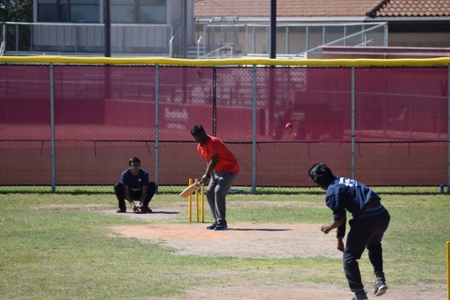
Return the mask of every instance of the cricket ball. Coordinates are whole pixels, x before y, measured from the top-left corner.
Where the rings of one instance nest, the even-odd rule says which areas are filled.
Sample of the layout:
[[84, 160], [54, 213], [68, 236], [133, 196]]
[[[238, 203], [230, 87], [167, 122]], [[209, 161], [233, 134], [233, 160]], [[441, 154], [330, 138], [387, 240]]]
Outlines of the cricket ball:
[[285, 126], [285, 128], [289, 130], [290, 129], [292, 128], [292, 124], [291, 123], [287, 123]]

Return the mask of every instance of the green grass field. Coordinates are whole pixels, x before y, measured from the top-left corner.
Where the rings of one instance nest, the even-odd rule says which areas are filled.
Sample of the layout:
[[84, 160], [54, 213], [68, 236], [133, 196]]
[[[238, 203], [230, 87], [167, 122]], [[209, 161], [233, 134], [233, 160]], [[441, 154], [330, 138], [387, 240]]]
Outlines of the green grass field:
[[[172, 296], [194, 286], [199, 287], [226, 283], [230, 285], [246, 282], [265, 285], [311, 283], [334, 283], [346, 286], [340, 259], [323, 258], [261, 259], [253, 258], [180, 256], [154, 242], [145, 241], [134, 238], [118, 238], [111, 235], [110, 226], [148, 224], [155, 222], [176, 223], [186, 223], [188, 211], [167, 219], [136, 219], [82, 209], [83, 206], [94, 205], [115, 208], [116, 202], [114, 194], [26, 193], [0, 194], [0, 297], [7, 299], [140, 299], [153, 296]], [[446, 243], [450, 238], [450, 196], [446, 194], [396, 194], [388, 193], [381, 196], [391, 215], [391, 223], [384, 240], [385, 271], [389, 276], [389, 283], [395, 285], [413, 285], [418, 282], [446, 287]], [[228, 210], [228, 222], [279, 223], [302, 223], [325, 224], [331, 220], [331, 212], [324, 204], [324, 193], [317, 190], [312, 193], [301, 193], [288, 195], [276, 194], [230, 194], [227, 199], [229, 203], [240, 202], [244, 205], [232, 206]], [[175, 194], [157, 194], [151, 204], [166, 205], [185, 203]], [[371, 268], [366, 252], [360, 262], [363, 277], [371, 278]], [[207, 222], [211, 219], [209, 211], [205, 214]], [[259, 200], [266, 205], [257, 206]], [[284, 205], [274, 205], [282, 201]]]

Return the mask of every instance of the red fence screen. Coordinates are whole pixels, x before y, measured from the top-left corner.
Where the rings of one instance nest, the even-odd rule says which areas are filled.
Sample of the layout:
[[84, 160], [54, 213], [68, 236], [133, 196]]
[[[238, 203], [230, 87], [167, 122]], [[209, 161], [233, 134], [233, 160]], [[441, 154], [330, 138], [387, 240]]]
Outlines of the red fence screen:
[[[255, 177], [257, 186], [311, 186], [307, 173], [310, 166], [319, 161], [326, 162], [337, 175], [350, 176], [353, 167], [355, 177], [369, 185], [438, 185], [447, 182], [448, 68], [392, 68], [246, 67], [207, 67], [47, 65], [0, 65], [0, 185], [50, 185], [52, 181], [52, 129], [54, 131], [56, 185], [111, 185], [118, 181], [130, 157], [138, 156], [153, 181], [156, 177], [159, 185], [185, 185], [188, 178], [201, 177], [206, 166], [196, 151], [196, 144], [190, 134], [190, 127], [201, 123], [209, 134], [214, 134], [226, 142], [241, 163], [241, 173], [234, 184], [249, 187]], [[293, 127], [285, 129], [288, 122]], [[254, 145], [257, 153], [253, 158]]]

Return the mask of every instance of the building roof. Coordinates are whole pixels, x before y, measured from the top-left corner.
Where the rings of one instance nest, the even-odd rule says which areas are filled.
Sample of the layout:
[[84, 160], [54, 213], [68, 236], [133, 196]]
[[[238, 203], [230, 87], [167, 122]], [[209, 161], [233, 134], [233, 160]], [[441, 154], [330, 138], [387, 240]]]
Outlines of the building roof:
[[450, 16], [450, 0], [392, 0], [390, 1], [382, 1], [385, 2], [383, 6], [376, 14], [377, 17], [429, 17], [446, 16]]
[[[415, 17], [450, 16], [450, 0], [277, 0], [277, 17], [298, 18], [310, 17], [315, 18], [320, 17], [324, 18], [343, 17]], [[270, 0], [194, 0], [194, 14], [196, 18], [231, 17], [268, 18], [270, 15]]]

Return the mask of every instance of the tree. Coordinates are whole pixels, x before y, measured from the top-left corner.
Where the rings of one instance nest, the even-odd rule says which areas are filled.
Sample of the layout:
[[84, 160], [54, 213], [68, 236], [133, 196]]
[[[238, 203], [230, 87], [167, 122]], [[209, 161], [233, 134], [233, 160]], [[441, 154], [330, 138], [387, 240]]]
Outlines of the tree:
[[[33, 22], [33, 4], [32, 0], [0, 0], [0, 22]], [[31, 48], [30, 43], [31, 29], [31, 25], [21, 25], [17, 27], [11, 24], [6, 24], [5, 31], [5, 36], [2, 36], [2, 32], [0, 32], [0, 43], [5, 40], [4, 48], [5, 52], [10, 50], [19, 51], [29, 51]], [[17, 36], [20, 43], [16, 44], [16, 36]]]
[[33, 0], [0, 0], [0, 21], [19, 22], [33, 22]]

